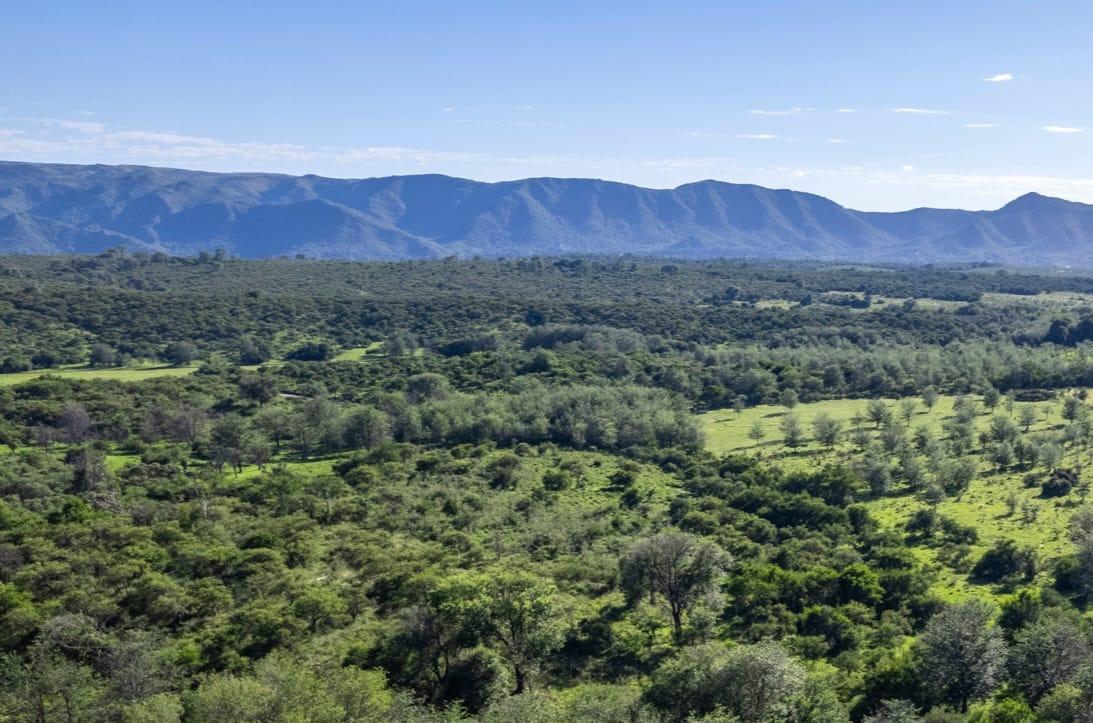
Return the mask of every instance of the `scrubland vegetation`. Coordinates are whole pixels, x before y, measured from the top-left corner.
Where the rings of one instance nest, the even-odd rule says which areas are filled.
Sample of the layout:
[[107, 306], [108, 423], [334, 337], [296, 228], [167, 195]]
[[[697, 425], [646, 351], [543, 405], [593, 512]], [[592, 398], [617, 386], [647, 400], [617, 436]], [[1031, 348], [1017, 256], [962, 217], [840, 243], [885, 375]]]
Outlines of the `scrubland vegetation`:
[[1088, 506], [1093, 436], [1087, 389], [1093, 386], [1093, 277], [975, 267], [940, 269], [589, 259], [455, 260], [382, 264], [111, 254], [94, 257], [0, 258], [0, 721], [1084, 721], [1093, 718], [1093, 640], [1086, 610], [1093, 592], [1093, 505]]

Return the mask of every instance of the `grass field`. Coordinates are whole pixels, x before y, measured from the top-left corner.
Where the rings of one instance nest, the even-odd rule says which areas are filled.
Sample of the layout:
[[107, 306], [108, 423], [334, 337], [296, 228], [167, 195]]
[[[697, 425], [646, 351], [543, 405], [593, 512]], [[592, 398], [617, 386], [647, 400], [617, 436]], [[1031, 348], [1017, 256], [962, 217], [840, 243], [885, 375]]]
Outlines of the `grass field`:
[[[146, 364], [138, 364], [129, 366], [101, 368], [80, 365], [0, 374], [0, 386], [13, 386], [48, 375], [85, 380], [110, 380], [126, 382], [135, 382], [155, 378], [185, 376], [194, 373], [198, 368], [198, 363], [180, 367], [168, 365]], [[374, 342], [368, 346], [349, 348], [340, 352], [334, 357], [333, 361], [363, 361], [366, 357], [382, 353], [383, 342]], [[267, 367], [281, 364], [281, 360], [272, 360], [265, 363]], [[241, 368], [253, 371], [264, 365], [248, 365]]]
[[198, 367], [194, 365], [180, 367], [165, 365], [141, 365], [112, 368], [98, 368], [82, 366], [76, 367], [66, 367], [0, 374], [0, 386], [12, 386], [48, 375], [67, 378], [93, 380], [102, 379], [128, 382], [145, 380], [154, 378], [184, 376], [192, 374]]
[[[1074, 494], [1063, 498], [1042, 498], [1039, 487], [1027, 488], [1024, 483], [1025, 471], [998, 472], [993, 465], [975, 454], [979, 473], [963, 495], [945, 499], [936, 507], [939, 513], [978, 530], [979, 541], [972, 545], [968, 559], [974, 562], [996, 540], [1008, 538], [1036, 550], [1042, 562], [1047, 563], [1072, 549], [1066, 533], [1071, 514], [1079, 503]], [[793, 451], [783, 445], [779, 423], [788, 410], [779, 406], [762, 405], [737, 412], [721, 409], [698, 416], [709, 450], [716, 454], [735, 453], [756, 456], [790, 470], [815, 469], [822, 465], [852, 462], [860, 454], [850, 442], [844, 441], [829, 450], [813, 441]], [[935, 591], [945, 599], [970, 595], [993, 597], [1001, 592], [992, 586], [972, 583], [966, 573], [940, 565], [937, 546], [916, 544], [913, 548], [923, 561], [937, 563], [940, 575]], [[865, 502], [882, 527], [900, 531], [912, 514], [927, 504], [906, 491]], [[799, 405], [793, 410], [810, 438], [812, 421], [822, 412], [844, 422], [844, 430], [849, 430], [855, 413], [864, 416], [867, 400], [831, 400]], [[931, 411], [919, 403], [908, 427], [927, 426], [940, 438], [944, 421], [953, 415], [954, 396], [942, 396]], [[1030, 433], [1045, 432], [1064, 427], [1060, 401], [1035, 403], [1039, 416]], [[993, 414], [1009, 414], [1003, 404], [991, 412], [984, 409], [975, 422], [977, 429], [986, 429]], [[1072, 467], [1082, 464], [1084, 453], [1068, 450], [1061, 465]], [[758, 443], [748, 436], [755, 422], [763, 426], [766, 437]], [[1006, 499], [1015, 498], [1017, 511], [1010, 513]], [[1015, 420], [1025, 402], [1012, 405]], [[898, 401], [887, 400], [898, 418]], [[1044, 583], [1048, 572], [1041, 572]], [[866, 421], [866, 430], [874, 426]]]

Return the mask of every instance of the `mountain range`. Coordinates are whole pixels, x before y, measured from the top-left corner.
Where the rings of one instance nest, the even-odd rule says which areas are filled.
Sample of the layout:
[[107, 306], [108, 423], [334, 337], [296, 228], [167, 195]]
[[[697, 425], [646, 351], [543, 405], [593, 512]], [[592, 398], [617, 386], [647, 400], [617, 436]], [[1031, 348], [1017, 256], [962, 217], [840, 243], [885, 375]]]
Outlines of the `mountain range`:
[[489, 183], [431, 174], [354, 180], [258, 173], [213, 173], [139, 166], [41, 164], [0, 161], [0, 253], [92, 253], [116, 246], [186, 255], [219, 248], [249, 258], [303, 254], [312, 257], [389, 260], [457, 256], [508, 256], [630, 253], [689, 258], [715, 257], [848, 260], [878, 262], [995, 262], [1020, 265], [1093, 267], [1093, 206], [1030, 193], [992, 211], [920, 208], [901, 212], [865, 212], [849, 209], [819, 195], [708, 180], [660, 190], [601, 180], [545, 178]]

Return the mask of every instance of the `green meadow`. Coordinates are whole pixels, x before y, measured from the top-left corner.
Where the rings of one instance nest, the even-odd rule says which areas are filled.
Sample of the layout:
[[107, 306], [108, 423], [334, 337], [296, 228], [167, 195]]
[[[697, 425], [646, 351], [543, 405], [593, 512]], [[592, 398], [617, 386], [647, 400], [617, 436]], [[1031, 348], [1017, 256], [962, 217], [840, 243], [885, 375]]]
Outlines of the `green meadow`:
[[[977, 466], [977, 475], [963, 494], [941, 500], [934, 507], [939, 514], [976, 529], [979, 539], [969, 547], [956, 568], [939, 560], [940, 546], [908, 540], [918, 557], [936, 566], [940, 576], [934, 592], [945, 599], [969, 596], [996, 597], [1009, 591], [971, 581], [966, 569], [998, 540], [1007, 539], [1035, 550], [1041, 563], [1040, 583], [1049, 584], [1050, 563], [1073, 549], [1067, 533], [1070, 517], [1079, 504], [1076, 494], [1045, 499], [1038, 485], [1030, 487], [1024, 483], [1028, 470], [1008, 469], [1000, 472], [977, 445], [972, 454]], [[698, 416], [707, 449], [715, 454], [743, 454], [774, 463], [788, 471], [807, 471], [831, 464], [854, 464], [863, 454], [851, 440], [856, 415], [863, 419], [859, 424], [874, 440], [879, 433], [872, 422], [865, 420], [869, 399], [842, 399], [798, 404], [791, 410], [775, 405], [761, 405], [740, 411], [716, 410]], [[987, 430], [994, 415], [1006, 415], [1019, 422], [1022, 407], [1034, 407], [1037, 420], [1029, 427], [1029, 435], [1057, 433], [1065, 427], [1060, 398], [1041, 402], [1001, 402], [992, 410], [984, 407], [982, 397], [969, 397], [981, 405], [974, 423], [977, 432]], [[864, 502], [877, 521], [887, 529], [902, 531], [913, 514], [929, 504], [898, 484], [890, 494]], [[944, 423], [954, 416], [955, 395], [940, 396], [931, 410], [917, 398], [913, 415], [905, 422], [910, 432], [924, 426], [938, 439], [944, 439]], [[822, 413], [843, 423], [842, 440], [830, 448], [813, 439], [812, 423]], [[788, 412], [798, 417], [808, 441], [794, 450], [784, 446], [780, 423]], [[1087, 451], [1065, 447], [1060, 466], [1079, 469], [1090, 461]], [[900, 400], [883, 400], [901, 422]], [[765, 435], [759, 442], [749, 435], [757, 423]]]

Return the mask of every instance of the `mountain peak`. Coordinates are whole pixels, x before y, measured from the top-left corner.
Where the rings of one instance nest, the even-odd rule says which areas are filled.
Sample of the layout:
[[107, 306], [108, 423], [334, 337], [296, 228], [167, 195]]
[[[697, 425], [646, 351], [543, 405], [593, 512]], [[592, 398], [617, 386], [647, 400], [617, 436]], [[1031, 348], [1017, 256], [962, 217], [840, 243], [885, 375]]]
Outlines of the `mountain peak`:
[[1031, 211], [1057, 204], [1069, 204], [1070, 202], [1056, 197], [1048, 196], [1035, 192], [1028, 192], [1011, 201], [999, 209], [1000, 212], [1024, 212]]

